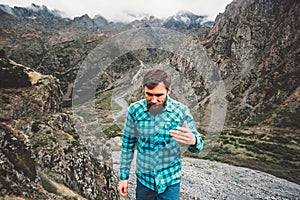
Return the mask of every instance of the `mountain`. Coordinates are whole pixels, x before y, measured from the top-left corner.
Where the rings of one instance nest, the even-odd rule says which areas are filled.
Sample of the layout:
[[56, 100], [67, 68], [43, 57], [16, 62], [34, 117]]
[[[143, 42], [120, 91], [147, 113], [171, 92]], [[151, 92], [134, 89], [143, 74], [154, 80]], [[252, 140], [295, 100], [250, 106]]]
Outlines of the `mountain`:
[[208, 31], [208, 29], [212, 27], [213, 23], [212, 21], [207, 21], [206, 16], [202, 16], [191, 13], [193, 12], [185, 11], [180, 11], [174, 15], [169, 17], [165, 19], [161, 19], [157, 18], [154, 16], [145, 17], [140, 20], [135, 20], [127, 25], [131, 28], [143, 27], [147, 26], [152, 27], [161, 27], [174, 30], [185, 33], [186, 34], [195, 34], [198, 38], [200, 29], [203, 32]]
[[[0, 9], [3, 14], [3, 17], [7, 17], [7, 15], [14, 17], [14, 20], [45, 20], [43, 25], [46, 25], [47, 19], [51, 19], [52, 23], [55, 22], [54, 25], [62, 26], [61, 22], [69, 22], [71, 23], [66, 25], [72, 27], [72, 25], [77, 26], [78, 30], [79, 31], [83, 29], [88, 30], [87, 34], [94, 34], [99, 33], [105, 31], [109, 31], [115, 33], [139, 26], [156, 26], [168, 28], [173, 29], [179, 31], [186, 32], [190, 30], [196, 30], [196, 31], [202, 27], [211, 27], [213, 23], [212, 21], [207, 21], [206, 16], [202, 16], [196, 15], [188, 11], [183, 11], [179, 12], [173, 16], [171, 16], [166, 19], [160, 19], [153, 16], [145, 17], [141, 19], [137, 19], [133, 21], [128, 23], [116, 22], [110, 22], [104, 17], [100, 15], [96, 15], [94, 18], [90, 18], [87, 14], [73, 19], [65, 18], [61, 17], [60, 11], [57, 10], [51, 11], [46, 7], [33, 4], [29, 8], [17, 7], [12, 8], [7, 5], [0, 5]], [[62, 27], [56, 27], [57, 29]]]
[[181, 29], [198, 29], [204, 25], [208, 25], [205, 20], [205, 16], [199, 16], [187, 11], [181, 11], [175, 15], [167, 18], [163, 23], [163, 27], [176, 30]]
[[[117, 187], [116, 183], [117, 179], [112, 169], [112, 163], [109, 163], [109, 159], [97, 160], [87, 149], [74, 126], [74, 118], [70, 113], [62, 112], [61, 104], [62, 98], [62, 94], [58, 80], [52, 76], [48, 75], [44, 75], [22, 65], [18, 64], [7, 58], [3, 52], [1, 52], [0, 65], [0, 90], [1, 98], [0, 102], [1, 106], [0, 119], [0, 158], [1, 156], [0, 179], [1, 196], [5, 199], [78, 199], [118, 199]], [[104, 155], [108, 149], [103, 148], [100, 152]]]
[[[0, 25], [2, 30], [2, 34], [0, 39], [3, 43], [2, 48], [12, 60], [25, 65], [30, 66], [34, 69], [45, 74], [52, 74], [60, 80], [62, 85], [62, 91], [66, 93], [69, 84], [75, 79], [77, 71], [84, 57], [104, 39], [111, 35], [135, 28], [154, 26], [164, 26], [165, 21], [154, 17], [145, 18], [140, 20], [136, 20], [127, 24], [116, 22], [110, 22], [103, 17], [99, 15], [92, 19], [87, 15], [76, 17], [73, 20], [60, 17], [57, 12], [49, 11], [45, 6], [41, 7], [33, 4], [31, 8], [25, 8], [17, 7], [11, 8], [4, 5], [0, 5], [0, 15], [3, 20]], [[189, 32], [197, 33], [199, 27], [196, 29], [191, 26], [174, 27], [175, 30], [183, 32]], [[188, 13], [193, 19], [202, 17]], [[207, 27], [203, 25], [203, 31], [208, 31]], [[171, 25], [171, 22], [166, 23]], [[80, 49], [78, 51], [73, 49]]]
[[[299, 125], [300, 116], [299, 103], [300, 80], [299, 55], [299, 26], [300, 22], [299, 14], [300, 2], [295, 0], [287, 1], [276, 1], [254, 0], [240, 1], [236, 0], [227, 6], [225, 12], [218, 15], [213, 26], [205, 40], [200, 41], [208, 51], [211, 57], [218, 65], [225, 84], [228, 103], [226, 125], [234, 128], [221, 134], [220, 143], [215, 147], [217, 151], [209, 156], [217, 160], [224, 160], [230, 163], [258, 169], [272, 173], [282, 177], [286, 177], [298, 183], [300, 179], [299, 168], [300, 161], [298, 157], [292, 156], [298, 154], [300, 138]], [[294, 176], [288, 176], [290, 172]]]
[[[93, 52], [100, 57], [106, 51], [94, 52], [112, 38], [145, 27], [158, 27], [172, 29], [195, 39], [186, 46], [186, 50], [201, 43], [201, 55], [192, 55], [199, 58], [200, 63], [212, 62], [218, 69], [214, 75], [224, 82], [227, 107], [224, 127], [215, 145], [205, 159], [215, 160], [264, 171], [300, 184], [299, 162], [300, 144], [299, 131], [299, 79], [300, 75], [299, 66], [299, 14], [300, 2], [295, 0], [282, 1], [276, 0], [235, 0], [227, 6], [225, 12], [218, 15], [214, 22], [207, 22], [204, 16], [199, 16], [186, 11], [178, 13], [165, 19], [161, 19], [151, 16], [127, 23], [111, 22], [100, 15], [92, 19], [87, 15], [80, 16], [73, 19], [62, 18], [56, 12], [50, 11], [46, 8], [34, 5], [39, 9], [0, 6], [0, 15], [1, 19], [0, 28], [0, 44], [9, 59], [26, 66], [39, 73], [52, 76], [58, 79], [63, 96], [63, 110], [68, 108], [72, 102], [72, 95], [74, 83], [80, 68]], [[182, 55], [159, 48], [145, 48], [124, 53], [110, 63], [106, 70], [102, 72], [97, 81], [95, 108], [93, 108], [107, 135], [116, 136], [121, 130], [116, 123], [112, 109], [116, 109], [141, 97], [141, 89], [137, 83], [147, 67], [156, 64], [170, 66], [174, 73], [186, 78], [184, 82], [175, 78], [175, 83], [188, 87], [181, 87], [177, 95], [186, 97], [193, 106], [200, 116], [197, 120], [199, 128], [205, 137], [206, 149], [210, 144], [210, 132], [206, 130], [210, 116], [211, 107], [215, 93], [209, 89], [205, 79], [209, 69], [205, 69], [200, 73], [196, 70], [197, 64], [192, 59], [186, 59]], [[117, 91], [127, 84], [133, 87]], [[121, 91], [131, 91], [130, 95], [124, 95]], [[92, 138], [85, 138], [87, 142], [93, 142]], [[28, 82], [19, 81], [18, 84], [28, 84]], [[6, 85], [13, 84], [7, 80]], [[126, 76], [132, 73], [131, 79]], [[88, 84], [82, 87], [87, 90]], [[121, 105], [114, 105], [117, 101]], [[98, 134], [94, 129], [93, 134]]]
[[228, 120], [245, 124], [276, 124], [280, 126], [292, 126], [299, 129], [298, 121], [299, 119], [299, 104], [294, 102], [299, 99], [299, 77], [300, 73], [299, 68], [299, 35], [297, 31], [299, 28], [299, 14], [297, 10], [299, 7], [299, 2], [295, 1], [288, 1], [284, 3], [280, 1], [233, 1], [226, 9], [224, 13], [217, 16], [214, 27], [210, 31], [206, 40], [201, 42], [208, 50], [211, 54], [213, 60], [218, 63], [223, 78], [227, 84], [227, 96], [230, 103], [229, 114]]
[[12, 8], [7, 5], [1, 5], [0, 8], [2, 11], [16, 17], [26, 19], [46, 18], [59, 19], [61, 18], [60, 12], [56, 10], [52, 11], [51, 11], [45, 6], [41, 6], [34, 4], [32, 4], [31, 7], [26, 8], [20, 7], [16, 7]]

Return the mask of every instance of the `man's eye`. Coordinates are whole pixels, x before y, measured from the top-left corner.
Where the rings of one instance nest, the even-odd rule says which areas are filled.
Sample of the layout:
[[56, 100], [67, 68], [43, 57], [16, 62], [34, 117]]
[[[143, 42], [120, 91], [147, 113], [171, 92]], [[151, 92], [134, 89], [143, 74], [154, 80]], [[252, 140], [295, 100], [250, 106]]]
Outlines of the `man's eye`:
[[147, 95], [151, 97], [154, 96], [159, 97], [165, 94], [154, 94], [146, 92]]
[[151, 96], [153, 96], [153, 94], [146, 92], [146, 95]]

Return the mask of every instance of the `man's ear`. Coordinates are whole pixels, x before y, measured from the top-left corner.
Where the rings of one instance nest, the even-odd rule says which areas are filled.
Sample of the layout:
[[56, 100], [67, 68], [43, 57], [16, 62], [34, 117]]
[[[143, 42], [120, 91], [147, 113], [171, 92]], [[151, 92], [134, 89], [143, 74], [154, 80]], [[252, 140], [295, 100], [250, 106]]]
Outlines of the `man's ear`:
[[171, 90], [171, 87], [167, 89], [167, 94], [170, 94]]

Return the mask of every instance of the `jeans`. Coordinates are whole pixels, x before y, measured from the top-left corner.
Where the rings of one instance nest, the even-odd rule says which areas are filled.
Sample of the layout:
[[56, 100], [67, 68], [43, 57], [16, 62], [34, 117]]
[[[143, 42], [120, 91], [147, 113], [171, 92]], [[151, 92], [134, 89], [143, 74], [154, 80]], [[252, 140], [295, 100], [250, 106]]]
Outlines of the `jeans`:
[[136, 200], [179, 200], [180, 198], [180, 183], [174, 185], [168, 186], [164, 192], [160, 194], [159, 194], [155, 191], [152, 190], [148, 188], [142, 184], [137, 180], [136, 195]]

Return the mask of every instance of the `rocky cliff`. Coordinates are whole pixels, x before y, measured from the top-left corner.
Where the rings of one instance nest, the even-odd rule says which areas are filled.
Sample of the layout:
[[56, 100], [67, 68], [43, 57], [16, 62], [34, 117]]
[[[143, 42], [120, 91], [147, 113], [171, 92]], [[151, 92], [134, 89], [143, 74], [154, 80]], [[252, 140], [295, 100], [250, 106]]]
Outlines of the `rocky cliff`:
[[116, 187], [116, 177], [113, 172], [112, 165], [108, 165], [100, 160], [96, 160], [86, 148], [80, 138], [79, 134], [75, 129], [72, 115], [62, 112], [61, 106], [62, 98], [62, 94], [58, 80], [51, 76], [46, 76], [14, 62], [5, 57], [3, 52], [1, 52], [0, 65], [0, 104], [1, 108], [0, 117], [0, 156], [1, 160], [0, 167], [0, 196], [10, 199], [102, 199], [118, 199]]
[[257, 124], [268, 124], [282, 126], [291, 126], [299, 128], [297, 121], [299, 120], [299, 85], [300, 81], [299, 54], [299, 14], [300, 2], [295, 0], [283, 1], [247, 0], [249, 1], [234, 1], [226, 7], [226, 11], [218, 15], [212, 28], [206, 38], [202, 43], [209, 51], [214, 61], [218, 63], [223, 78], [226, 82], [226, 87], [228, 92], [227, 97], [229, 101], [228, 123]]

